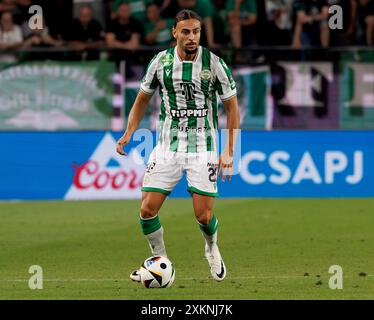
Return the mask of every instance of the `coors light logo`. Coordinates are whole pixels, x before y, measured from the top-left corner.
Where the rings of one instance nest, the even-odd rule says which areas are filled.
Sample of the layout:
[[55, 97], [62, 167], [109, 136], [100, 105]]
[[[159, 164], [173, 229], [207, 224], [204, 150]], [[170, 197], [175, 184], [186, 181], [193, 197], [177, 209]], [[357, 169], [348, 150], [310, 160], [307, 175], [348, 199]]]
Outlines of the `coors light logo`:
[[137, 150], [133, 149], [126, 157], [121, 156], [115, 152], [116, 143], [111, 134], [106, 133], [102, 140], [88, 161], [82, 164], [73, 164], [74, 173], [72, 185], [65, 196], [65, 199], [127, 199], [140, 198], [141, 194], [140, 190], [144, 176], [145, 166]]

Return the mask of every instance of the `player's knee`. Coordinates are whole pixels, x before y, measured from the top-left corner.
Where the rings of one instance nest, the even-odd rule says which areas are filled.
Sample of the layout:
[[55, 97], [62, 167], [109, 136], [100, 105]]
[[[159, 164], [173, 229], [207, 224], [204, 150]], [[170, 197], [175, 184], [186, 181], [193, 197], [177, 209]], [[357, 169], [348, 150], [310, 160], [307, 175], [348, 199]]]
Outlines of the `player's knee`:
[[206, 210], [202, 210], [196, 217], [199, 223], [204, 225], [208, 225], [210, 222], [212, 218], [213, 214], [211, 210], [209, 209], [204, 209]]
[[155, 217], [158, 213], [158, 210], [154, 207], [148, 204], [142, 204], [140, 211], [142, 219], [147, 219]]

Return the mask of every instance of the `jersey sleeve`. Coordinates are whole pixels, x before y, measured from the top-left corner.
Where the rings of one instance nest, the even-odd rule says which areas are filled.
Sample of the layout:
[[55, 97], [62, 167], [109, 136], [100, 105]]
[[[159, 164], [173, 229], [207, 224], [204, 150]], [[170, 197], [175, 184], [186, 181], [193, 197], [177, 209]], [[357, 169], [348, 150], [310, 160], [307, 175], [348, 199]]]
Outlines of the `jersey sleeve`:
[[140, 87], [141, 90], [146, 93], [152, 96], [159, 84], [159, 83], [157, 75], [158, 55], [155, 55], [149, 64], [146, 70], [145, 76], [143, 78]]
[[216, 68], [215, 72], [216, 76], [215, 83], [215, 87], [222, 102], [223, 101], [224, 101], [236, 96], [237, 92], [236, 88], [236, 84], [233, 78], [231, 71], [224, 61], [220, 58], [219, 57], [216, 64]]

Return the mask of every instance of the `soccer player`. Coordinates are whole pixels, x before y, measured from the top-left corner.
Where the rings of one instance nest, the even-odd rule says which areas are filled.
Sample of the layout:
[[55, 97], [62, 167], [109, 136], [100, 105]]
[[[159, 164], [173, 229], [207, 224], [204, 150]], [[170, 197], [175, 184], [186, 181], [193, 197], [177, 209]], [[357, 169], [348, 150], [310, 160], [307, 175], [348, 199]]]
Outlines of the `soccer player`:
[[[126, 156], [123, 148], [129, 141], [145, 113], [147, 105], [157, 87], [162, 98], [160, 110], [160, 134], [158, 142], [150, 156], [143, 182], [140, 215], [140, 223], [153, 255], [167, 256], [163, 238], [163, 230], [158, 213], [163, 203], [180, 179], [185, 170], [188, 183], [188, 190], [192, 196], [195, 215], [205, 240], [205, 255], [209, 263], [212, 278], [220, 282], [226, 277], [226, 268], [217, 245], [217, 231], [218, 221], [213, 212], [214, 198], [218, 196], [217, 177], [231, 180], [235, 139], [240, 120], [237, 102], [235, 82], [225, 62], [207, 49], [199, 46], [201, 27], [201, 19], [194, 11], [182, 10], [176, 16], [172, 33], [177, 42], [176, 46], [156, 54], [149, 64], [138, 94], [129, 115], [126, 131], [117, 143], [117, 152]], [[218, 123], [216, 92], [222, 101], [227, 114], [227, 128], [229, 133], [226, 145], [218, 158], [217, 154], [216, 135]], [[139, 270], [135, 270], [130, 276], [132, 280], [140, 282]]]

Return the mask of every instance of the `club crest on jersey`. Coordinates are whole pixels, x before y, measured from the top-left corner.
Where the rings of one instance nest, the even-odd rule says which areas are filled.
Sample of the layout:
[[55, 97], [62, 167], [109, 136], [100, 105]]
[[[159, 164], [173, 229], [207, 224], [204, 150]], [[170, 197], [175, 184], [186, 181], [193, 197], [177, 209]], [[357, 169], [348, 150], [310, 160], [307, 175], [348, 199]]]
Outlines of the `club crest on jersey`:
[[210, 70], [208, 69], [203, 69], [200, 73], [200, 79], [203, 80], [211, 80], [212, 76], [212, 74]]
[[167, 53], [163, 55], [161, 59], [161, 62], [165, 68], [166, 67], [171, 66], [173, 63], [174, 58], [172, 54], [168, 53]]

